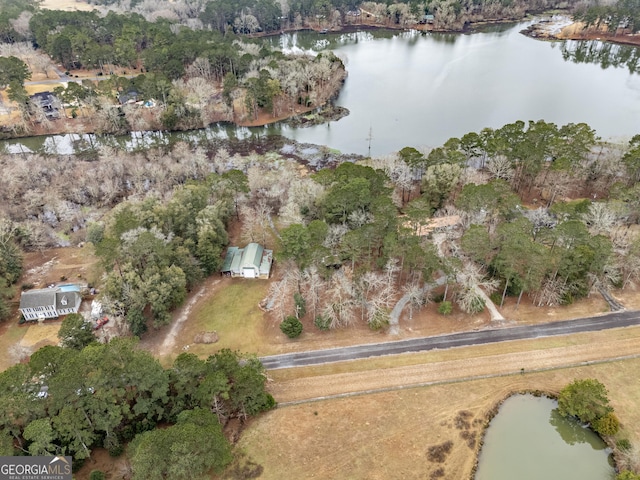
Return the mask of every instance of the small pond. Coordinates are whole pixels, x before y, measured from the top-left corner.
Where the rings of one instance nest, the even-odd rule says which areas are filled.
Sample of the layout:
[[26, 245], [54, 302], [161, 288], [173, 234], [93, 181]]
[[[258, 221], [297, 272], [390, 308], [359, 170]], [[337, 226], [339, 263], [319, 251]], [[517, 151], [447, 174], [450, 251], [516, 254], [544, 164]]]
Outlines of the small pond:
[[496, 416], [491, 422], [484, 439], [475, 480], [612, 480], [615, 475], [614, 469], [609, 461], [609, 451], [603, 441], [592, 431], [573, 420], [561, 417], [557, 410], [557, 402], [548, 398], [529, 395], [515, 395], [505, 401]]

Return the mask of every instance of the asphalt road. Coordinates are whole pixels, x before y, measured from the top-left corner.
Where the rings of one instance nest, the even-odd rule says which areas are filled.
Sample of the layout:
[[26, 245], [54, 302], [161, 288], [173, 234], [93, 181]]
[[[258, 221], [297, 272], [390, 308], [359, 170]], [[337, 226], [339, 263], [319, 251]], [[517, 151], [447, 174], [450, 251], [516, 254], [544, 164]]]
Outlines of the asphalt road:
[[479, 345], [514, 340], [528, 339], [602, 330], [636, 325], [640, 325], [640, 311], [625, 311], [592, 317], [534, 325], [481, 330], [444, 335], [346, 347], [269, 356], [260, 358], [266, 369], [271, 370], [328, 363], [367, 358], [371, 357], [465, 346]]

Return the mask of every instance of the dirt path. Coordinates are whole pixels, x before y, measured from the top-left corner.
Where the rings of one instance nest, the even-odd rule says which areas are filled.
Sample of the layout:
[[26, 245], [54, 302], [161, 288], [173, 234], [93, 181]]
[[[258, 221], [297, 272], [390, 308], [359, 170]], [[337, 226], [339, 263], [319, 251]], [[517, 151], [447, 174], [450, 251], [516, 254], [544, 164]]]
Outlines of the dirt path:
[[207, 282], [199, 288], [199, 289], [179, 311], [177, 316], [174, 320], [170, 329], [156, 353], [158, 356], [162, 357], [170, 355], [174, 349], [177, 337], [190, 314], [193, 308], [198, 302], [207, 293], [221, 281], [219, 278], [211, 282]]
[[640, 357], [640, 328], [634, 327], [627, 329], [620, 329], [625, 334], [609, 340], [601, 333], [588, 335], [581, 344], [548, 348], [532, 346], [524, 351], [505, 353], [497, 353], [483, 356], [459, 350], [461, 358], [389, 368], [381, 368], [364, 371], [357, 371], [273, 381], [269, 389], [280, 404], [297, 403], [313, 399], [322, 399], [426, 385], [455, 382], [479, 378], [518, 374], [523, 368], [527, 372], [540, 371], [622, 359]]

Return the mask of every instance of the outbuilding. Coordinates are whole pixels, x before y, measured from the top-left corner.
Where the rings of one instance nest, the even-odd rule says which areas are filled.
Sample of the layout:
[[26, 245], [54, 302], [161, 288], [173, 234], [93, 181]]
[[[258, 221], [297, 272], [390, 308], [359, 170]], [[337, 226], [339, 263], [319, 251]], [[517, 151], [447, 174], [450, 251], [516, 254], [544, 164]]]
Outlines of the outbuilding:
[[273, 251], [266, 249], [261, 245], [257, 243], [250, 243], [245, 248], [231, 247], [228, 248], [221, 272], [222, 274], [234, 277], [253, 278], [269, 278], [271, 267], [273, 260]]

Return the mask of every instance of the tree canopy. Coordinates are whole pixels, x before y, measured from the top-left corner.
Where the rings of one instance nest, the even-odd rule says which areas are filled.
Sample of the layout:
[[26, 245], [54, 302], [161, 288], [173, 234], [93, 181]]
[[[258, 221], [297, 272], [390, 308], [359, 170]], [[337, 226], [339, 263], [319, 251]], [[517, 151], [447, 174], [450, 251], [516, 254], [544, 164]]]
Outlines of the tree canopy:
[[[220, 423], [231, 417], [246, 418], [273, 407], [275, 402], [265, 389], [266, 378], [261, 363], [255, 358], [223, 350], [205, 360], [186, 354], [180, 355], [166, 371], [149, 353], [138, 349], [134, 340], [117, 338], [106, 344], [93, 343], [81, 349], [48, 346], [35, 352], [28, 364], [20, 364], [0, 373], [0, 401], [4, 407], [0, 413], [0, 439], [12, 438], [16, 446], [34, 455], [70, 454], [78, 461], [88, 457], [94, 447], [103, 446], [116, 454], [138, 433], [150, 431], [133, 442], [132, 457], [138, 478], [152, 478], [141, 472], [176, 468], [174, 478], [194, 478], [212, 468], [219, 468], [229, 461], [229, 446], [221, 433]], [[192, 453], [187, 464], [174, 457], [168, 462], [159, 460], [159, 456], [180, 455], [188, 451]], [[176, 429], [162, 430], [158, 433], [151, 432], [159, 422], [175, 423]], [[160, 444], [168, 449], [158, 450]]]

